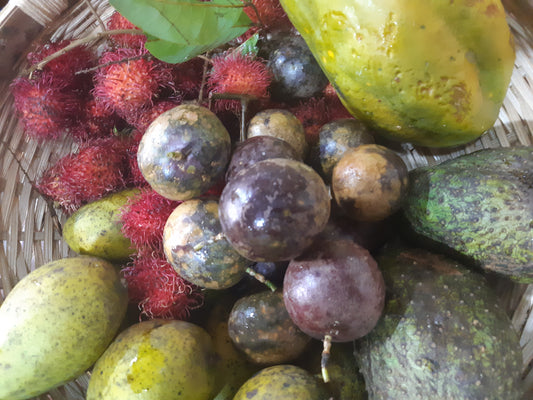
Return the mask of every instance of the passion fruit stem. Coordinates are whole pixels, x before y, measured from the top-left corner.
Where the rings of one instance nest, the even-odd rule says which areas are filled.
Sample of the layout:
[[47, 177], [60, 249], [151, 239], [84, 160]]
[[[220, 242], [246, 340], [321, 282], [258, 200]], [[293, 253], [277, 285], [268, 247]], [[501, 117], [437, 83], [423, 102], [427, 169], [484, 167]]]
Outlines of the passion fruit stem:
[[258, 280], [260, 282], [264, 284], [273, 292], [274, 292], [278, 289], [277, 288], [272, 282], [268, 280], [261, 274], [257, 272], [250, 267], [246, 268], [246, 273]]
[[329, 359], [331, 346], [332, 337], [329, 335], [325, 335], [323, 341], [323, 350], [321, 360], [321, 369], [323, 381], [326, 383], [329, 382], [329, 374], [327, 370], [327, 364]]

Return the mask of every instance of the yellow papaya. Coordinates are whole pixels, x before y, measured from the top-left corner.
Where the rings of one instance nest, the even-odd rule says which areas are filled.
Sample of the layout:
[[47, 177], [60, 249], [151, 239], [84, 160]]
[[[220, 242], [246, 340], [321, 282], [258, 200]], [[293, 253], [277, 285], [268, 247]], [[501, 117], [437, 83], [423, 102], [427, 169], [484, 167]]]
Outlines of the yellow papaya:
[[499, 0], [281, 0], [281, 4], [296, 28], [305, 40], [346, 107], [353, 115], [365, 121], [391, 139], [431, 147], [445, 147], [463, 144], [474, 140], [494, 125], [510, 82], [515, 56], [513, 37], [506, 20], [505, 10]]

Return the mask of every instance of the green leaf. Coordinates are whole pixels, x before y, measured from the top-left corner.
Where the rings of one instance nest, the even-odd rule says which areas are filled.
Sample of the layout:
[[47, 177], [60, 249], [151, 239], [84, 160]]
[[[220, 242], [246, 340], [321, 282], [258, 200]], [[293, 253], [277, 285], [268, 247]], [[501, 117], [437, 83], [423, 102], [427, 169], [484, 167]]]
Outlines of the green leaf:
[[234, 51], [240, 53], [245, 56], [248, 55], [256, 56], [258, 53], [259, 49], [257, 45], [259, 37], [259, 33], [256, 33], [250, 37], [243, 43], [237, 47]]
[[214, 0], [210, 1], [188, 0], [110, 0], [110, 4], [127, 19], [142, 30], [148, 37], [146, 48], [156, 57], [168, 62], [181, 62], [220, 46], [241, 35], [249, 28], [251, 22], [244, 11], [243, 4], [240, 0]]

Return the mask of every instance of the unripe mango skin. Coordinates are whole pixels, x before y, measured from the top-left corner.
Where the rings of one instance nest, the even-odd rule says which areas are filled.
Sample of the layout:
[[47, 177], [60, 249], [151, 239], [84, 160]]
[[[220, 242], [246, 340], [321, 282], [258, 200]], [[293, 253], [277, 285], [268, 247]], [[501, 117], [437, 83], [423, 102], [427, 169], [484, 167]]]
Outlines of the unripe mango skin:
[[217, 358], [210, 335], [202, 328], [186, 321], [153, 319], [135, 324], [123, 331], [113, 342], [97, 362], [93, 369], [87, 392], [87, 400], [105, 399], [116, 400], [142, 399], [167, 400], [175, 399], [186, 400], [210, 400], [215, 388]]
[[79, 254], [100, 257], [110, 261], [121, 261], [134, 253], [135, 249], [130, 240], [123, 235], [121, 231], [122, 226], [121, 217], [122, 208], [128, 200], [140, 193], [140, 189], [134, 188], [114, 193], [83, 206], [68, 218], [63, 227], [63, 237], [71, 249]]
[[472, 141], [494, 125], [508, 88], [514, 64], [515, 54], [512, 35], [506, 21], [503, 7], [498, 0], [468, 1], [428, 0], [315, 0], [303, 2], [296, 0], [281, 0], [282, 5], [292, 22], [303, 37], [346, 107], [353, 115], [367, 122], [389, 139], [432, 147], [445, 147], [463, 144]]
[[78, 377], [93, 365], [115, 336], [125, 315], [128, 301], [126, 289], [121, 282], [119, 273], [111, 263], [94, 257], [82, 256], [62, 259], [45, 264], [21, 279], [0, 306], [0, 400], [26, 399], [38, 395]]

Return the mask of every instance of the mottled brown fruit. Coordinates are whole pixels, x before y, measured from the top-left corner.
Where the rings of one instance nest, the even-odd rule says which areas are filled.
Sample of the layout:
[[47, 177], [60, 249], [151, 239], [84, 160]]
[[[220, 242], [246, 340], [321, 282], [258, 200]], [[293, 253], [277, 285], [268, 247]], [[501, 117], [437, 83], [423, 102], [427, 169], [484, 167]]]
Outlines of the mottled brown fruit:
[[283, 364], [265, 368], [257, 373], [243, 384], [235, 396], [233, 400], [324, 400], [326, 397], [324, 389], [319, 380], [302, 368], [291, 365]]
[[282, 292], [265, 291], [241, 298], [235, 304], [231, 311], [228, 321], [228, 332], [234, 344], [252, 361], [259, 364], [277, 364], [291, 361], [300, 355], [304, 350], [311, 338], [300, 330], [292, 321], [284, 305]]
[[365, 144], [373, 144], [375, 140], [371, 129], [361, 121], [353, 118], [342, 118], [330, 122], [322, 126], [318, 134], [319, 138], [310, 150], [309, 164], [313, 166], [326, 182], [331, 182], [332, 171], [335, 166], [347, 150]]
[[407, 191], [408, 183], [408, 170], [402, 159], [391, 150], [383, 146], [374, 144], [368, 144], [346, 151], [333, 170], [332, 177], [332, 191], [337, 204], [349, 217], [359, 221], [377, 221], [382, 220], [399, 210]]
[[195, 199], [183, 202], [173, 211], [167, 220], [163, 233], [163, 243], [165, 254], [169, 262], [180, 276], [201, 287], [212, 289], [224, 289], [232, 286], [241, 280], [246, 273], [246, 269], [252, 262], [246, 259], [236, 252], [223, 235], [218, 214], [219, 209], [217, 200], [207, 200]]
[[305, 159], [308, 149], [303, 125], [294, 114], [287, 110], [281, 109], [269, 109], [258, 112], [251, 118], [247, 131], [247, 138], [264, 135], [277, 137], [289, 143], [297, 153], [298, 159], [302, 160]]
[[145, 179], [156, 192], [172, 200], [188, 200], [204, 193], [223, 177], [231, 152], [231, 140], [228, 132], [222, 123], [215, 114], [205, 107], [191, 104], [183, 104], [165, 112], [156, 118], [148, 127], [140, 142], [137, 154], [138, 165]]

